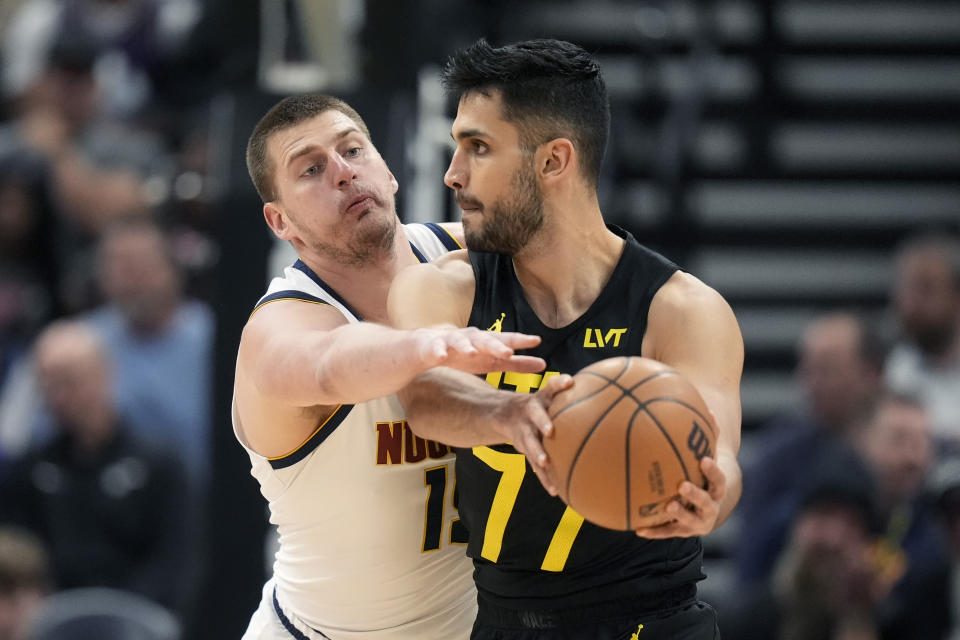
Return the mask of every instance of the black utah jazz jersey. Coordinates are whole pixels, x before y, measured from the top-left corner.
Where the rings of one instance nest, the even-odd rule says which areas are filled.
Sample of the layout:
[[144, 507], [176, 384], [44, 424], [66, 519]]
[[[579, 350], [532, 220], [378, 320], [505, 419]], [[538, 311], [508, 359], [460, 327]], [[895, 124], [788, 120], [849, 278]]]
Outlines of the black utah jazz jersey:
[[[458, 450], [456, 465], [459, 495], [459, 515], [469, 531], [468, 554], [474, 559], [476, 584], [483, 595], [504, 606], [553, 609], [661, 593], [665, 590], [694, 590], [695, 583], [704, 577], [701, 571], [702, 551], [699, 538], [652, 540], [637, 537], [633, 531], [616, 531], [593, 525], [545, 491], [523, 455], [507, 444]], [[676, 265], [638, 243], [630, 234], [611, 225], [611, 229], [626, 240], [624, 251], [608, 282], [590, 308], [570, 325], [557, 329], [545, 326], [527, 303], [508, 256], [470, 252], [477, 288], [468, 325], [496, 331], [514, 331], [542, 336], [541, 345], [524, 353], [544, 358], [547, 363], [545, 374], [489, 373], [485, 379], [496, 387], [524, 393], [535, 392], [546, 379], [559, 373], [573, 374], [593, 362], [612, 357], [640, 354], [652, 297], [677, 269]]]

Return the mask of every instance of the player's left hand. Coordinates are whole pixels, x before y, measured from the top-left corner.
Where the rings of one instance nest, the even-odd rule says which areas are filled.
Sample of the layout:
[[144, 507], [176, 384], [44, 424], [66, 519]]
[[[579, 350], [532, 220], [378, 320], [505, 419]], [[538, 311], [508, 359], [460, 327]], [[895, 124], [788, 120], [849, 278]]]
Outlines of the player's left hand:
[[684, 481], [679, 488], [679, 497], [669, 502], [665, 508], [667, 522], [656, 526], [650, 526], [636, 529], [636, 534], [641, 537], [653, 539], [663, 539], [677, 537], [689, 537], [706, 535], [715, 529], [719, 514], [720, 504], [726, 494], [726, 477], [713, 458], [703, 457], [700, 463], [701, 469], [707, 480], [707, 488], [703, 489], [688, 481]]

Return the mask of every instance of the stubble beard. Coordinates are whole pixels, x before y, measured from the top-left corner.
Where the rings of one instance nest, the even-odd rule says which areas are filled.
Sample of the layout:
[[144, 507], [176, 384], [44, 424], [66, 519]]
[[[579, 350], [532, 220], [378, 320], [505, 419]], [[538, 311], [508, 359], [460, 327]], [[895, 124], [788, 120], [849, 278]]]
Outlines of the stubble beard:
[[[395, 210], [391, 205], [390, 210], [391, 215], [379, 215], [374, 211], [369, 211], [361, 215], [364, 217], [377, 216], [367, 220], [361, 219], [355, 232], [347, 241], [335, 243], [317, 242], [313, 249], [325, 257], [341, 265], [357, 268], [370, 265], [389, 255], [393, 248], [396, 235], [396, 215]], [[382, 206], [377, 202], [376, 207]]]
[[542, 195], [532, 167], [527, 166], [517, 172], [511, 182], [512, 191], [509, 195], [494, 202], [490, 207], [490, 215], [484, 215], [483, 224], [478, 226], [465, 222], [464, 230], [467, 246], [472, 251], [492, 253], [514, 256], [524, 248], [533, 236], [544, 224]]

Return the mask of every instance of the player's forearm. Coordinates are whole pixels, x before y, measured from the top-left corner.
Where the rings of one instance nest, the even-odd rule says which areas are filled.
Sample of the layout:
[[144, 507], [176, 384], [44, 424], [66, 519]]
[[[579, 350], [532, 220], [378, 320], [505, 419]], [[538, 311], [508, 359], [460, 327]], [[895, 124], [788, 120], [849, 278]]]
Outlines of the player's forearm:
[[726, 483], [726, 492], [723, 499], [720, 503], [717, 522], [714, 529], [718, 528], [729, 518], [739, 501], [742, 491], [742, 472], [735, 455], [730, 451], [722, 448], [718, 450], [716, 462], [724, 474]]
[[496, 390], [475, 376], [448, 368], [434, 368], [419, 375], [399, 393], [411, 429], [419, 436], [457, 447], [468, 447], [502, 443], [507, 439], [501, 428], [502, 424], [498, 417], [504, 405], [506, 392]]
[[287, 339], [280, 337], [260, 354], [260, 387], [270, 395], [284, 398], [290, 403], [303, 406], [323, 404], [352, 404], [395, 393], [426, 368], [423, 358], [418, 351], [414, 331], [400, 331], [370, 323], [344, 325], [330, 331], [300, 337], [294, 345]]

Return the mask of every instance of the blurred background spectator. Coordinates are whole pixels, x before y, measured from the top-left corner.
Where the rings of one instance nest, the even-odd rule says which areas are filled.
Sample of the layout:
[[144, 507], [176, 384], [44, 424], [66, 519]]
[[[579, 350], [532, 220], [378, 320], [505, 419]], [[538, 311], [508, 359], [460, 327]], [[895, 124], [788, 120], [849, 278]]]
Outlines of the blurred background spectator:
[[755, 587], [745, 590], [720, 613], [720, 626], [725, 637], [741, 640], [881, 640], [877, 613], [892, 584], [891, 576], [884, 574], [872, 560], [872, 547], [879, 522], [874, 500], [874, 488], [869, 475], [854, 465], [827, 463], [806, 474], [797, 508], [791, 517], [786, 545], [778, 556], [775, 570]]
[[805, 327], [798, 348], [798, 365], [796, 371], [803, 393], [803, 405], [797, 409], [788, 410], [762, 426], [749, 454], [749, 463], [744, 460], [744, 491], [738, 510], [739, 516], [750, 530], [750, 535], [739, 539], [736, 550], [739, 580], [743, 585], [752, 585], [767, 578], [784, 541], [789, 523], [798, 507], [806, 473], [826, 459], [846, 453], [853, 457], [853, 447], [860, 435], [865, 413], [880, 391], [884, 358], [883, 342], [865, 319], [851, 312], [836, 312], [817, 317]]
[[40, 540], [25, 530], [8, 526], [0, 526], [0, 640], [26, 640], [25, 631], [51, 589], [49, 559], [46, 550]]
[[188, 501], [183, 469], [176, 457], [146, 443], [122, 420], [112, 399], [109, 357], [99, 338], [86, 324], [62, 320], [43, 330], [35, 347], [36, 365], [44, 399], [52, 411], [55, 431], [49, 443], [32, 449], [10, 464], [0, 483], [0, 523], [19, 525], [37, 535], [50, 551], [53, 584], [60, 589], [93, 586], [107, 586], [134, 591], [174, 610], [183, 610], [194, 595], [193, 542], [189, 520], [184, 517]]
[[898, 577], [877, 612], [884, 639], [939, 640], [945, 636], [950, 624], [949, 585], [949, 554], [937, 517], [925, 491], [926, 482], [933, 463], [930, 414], [921, 401], [906, 396], [884, 395], [878, 398], [866, 419], [858, 447], [875, 481], [876, 500], [882, 531], [874, 547], [874, 560], [880, 568]]
[[899, 340], [888, 361], [886, 375], [890, 387], [922, 398], [932, 412], [934, 437], [942, 448], [960, 452], [960, 334], [960, 239], [943, 233], [922, 235], [908, 239], [896, 253], [892, 297], [892, 302], [900, 330]]
[[[443, 98], [436, 71], [450, 51], [483, 35], [495, 44], [544, 35], [573, 40], [598, 56], [609, 88], [613, 118], [600, 193], [604, 215], [721, 291], [737, 313], [748, 349], [743, 382], [744, 502], [724, 528], [705, 539], [705, 596], [717, 595], [721, 612], [743, 576], [762, 586], [804, 548], [859, 546], [851, 522], [818, 512], [799, 535], [798, 514], [815, 459], [856, 454], [864, 467], [898, 467], [913, 487], [955, 442], [960, 388], [957, 371], [958, 247], [960, 209], [960, 5], [951, 1], [566, 0], [522, 3], [483, 0], [0, 0], [0, 475], [58, 437], [34, 371], [32, 341], [49, 322], [76, 315], [93, 324], [113, 367], [117, 413], [138, 441], [146, 433], [186, 467], [192, 496], [181, 514], [196, 544], [215, 539], [193, 566], [203, 587], [182, 594], [197, 615], [186, 624], [185, 639], [240, 636], [265, 576], [261, 553], [268, 527], [248, 462], [230, 430], [231, 381], [240, 329], [271, 271], [272, 244], [243, 163], [243, 146], [257, 118], [284, 93], [332, 92], [358, 107], [401, 187], [397, 209], [404, 220], [455, 220], [459, 214], [441, 178], [451, 153], [449, 130], [454, 107]], [[884, 461], [883, 450], [907, 434], [868, 444], [872, 421], [855, 417], [879, 391], [881, 353], [872, 326], [888, 329], [893, 345], [882, 379], [896, 391], [920, 398], [932, 415], [933, 461]], [[891, 523], [908, 503], [911, 523], [930, 507], [905, 487], [896, 500], [878, 498], [877, 511]], [[879, 532], [909, 559], [911, 546], [886, 525]], [[920, 562], [908, 561], [902, 585]]]

